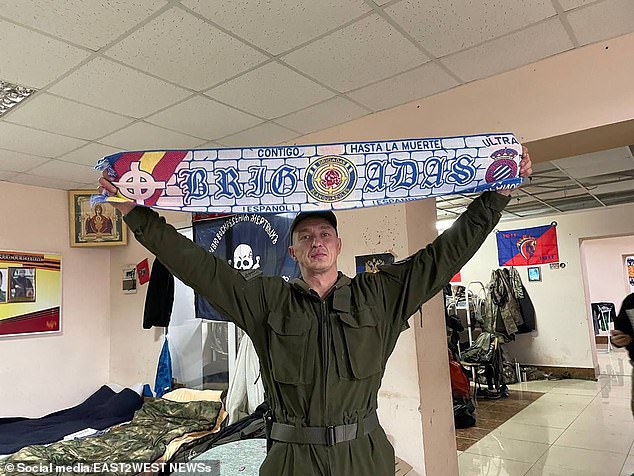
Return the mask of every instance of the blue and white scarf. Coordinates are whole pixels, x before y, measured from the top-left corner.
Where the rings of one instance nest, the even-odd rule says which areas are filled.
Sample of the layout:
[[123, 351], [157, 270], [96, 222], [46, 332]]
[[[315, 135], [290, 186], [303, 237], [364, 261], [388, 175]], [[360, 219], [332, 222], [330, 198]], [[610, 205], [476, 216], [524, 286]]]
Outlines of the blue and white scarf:
[[101, 170], [108, 169], [120, 192], [113, 197], [97, 196], [94, 201], [127, 202], [163, 209], [196, 212], [233, 213], [276, 213], [331, 209], [340, 210], [397, 203], [445, 195], [514, 188], [523, 182], [518, 170], [522, 147], [513, 134], [500, 133], [446, 138], [406, 139], [384, 141], [221, 149], [123, 152], [106, 157], [95, 166]]

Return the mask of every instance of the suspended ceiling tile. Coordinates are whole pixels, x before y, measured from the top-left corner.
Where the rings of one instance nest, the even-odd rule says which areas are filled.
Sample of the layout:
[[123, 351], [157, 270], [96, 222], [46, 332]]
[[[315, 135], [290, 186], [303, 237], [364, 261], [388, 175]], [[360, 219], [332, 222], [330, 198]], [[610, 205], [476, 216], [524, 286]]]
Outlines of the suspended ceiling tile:
[[601, 198], [604, 203], [608, 206], [626, 204], [630, 204], [634, 203], [634, 191], [630, 190], [625, 192], [616, 193], [608, 195], [602, 195]]
[[531, 176], [534, 180], [539, 179], [553, 180], [562, 179], [566, 179], [568, 178], [567, 174], [563, 171], [552, 165], [552, 161], [547, 163], [553, 168], [544, 169], [540, 170], [539, 168], [536, 170], [539, 164], [533, 164], [533, 173]]
[[464, 200], [452, 201], [448, 200], [446, 201], [442, 201], [437, 197], [437, 205], [449, 210], [453, 209], [459, 211], [466, 209], [471, 202], [471, 200], [468, 201]]
[[92, 180], [95, 190], [98, 185], [98, 180], [101, 174], [100, 172], [89, 166], [65, 162], [58, 160], [52, 160], [29, 171], [28, 174], [37, 176], [46, 177], [78, 183], [85, 183]]
[[[519, 192], [515, 195], [518, 197], [522, 200], [526, 199], [529, 200], [533, 200], [532, 196], [534, 196], [537, 192], [536, 190], [528, 186], [522, 186], [521, 188], [521, 192]], [[521, 193], [524, 192], [526, 193]]]
[[533, 163], [532, 169], [534, 174], [541, 173], [546, 173], [551, 171], [555, 171], [556, 173], [560, 173], [560, 172], [552, 163], [547, 161], [548, 162], [541, 162]]
[[369, 113], [368, 111], [349, 100], [343, 97], [336, 97], [317, 105], [309, 107], [301, 111], [276, 119], [277, 123], [288, 128], [305, 134], [323, 129], [361, 117]]
[[559, 190], [559, 188], [553, 187], [548, 187], [548, 188], [532, 185], [525, 185], [527, 186], [522, 186], [521, 190], [527, 193], [521, 195], [522, 197], [527, 195], [528, 194], [535, 196], [539, 196], [541, 194], [551, 192], [549, 191]]
[[204, 96], [195, 96], [181, 103], [177, 104], [149, 117], [145, 121], [164, 127], [185, 133], [193, 134], [200, 138], [215, 139], [229, 135], [254, 126], [263, 121], [256, 117], [226, 106]]
[[[512, 195], [512, 199], [509, 204], [510, 206], [528, 203], [539, 203], [539, 200], [535, 197], [531, 195], [529, 190], [526, 190], [526, 187], [522, 187], [520, 190]], [[528, 193], [522, 193], [526, 191]]]
[[218, 143], [213, 141], [209, 141], [198, 146], [197, 148], [202, 149], [214, 149], [223, 148], [224, 146]]
[[183, 4], [217, 24], [231, 31], [242, 38], [273, 54], [278, 54], [311, 40], [350, 21], [370, 10], [369, 6], [361, 0], [285, 0], [254, 2], [250, 0], [234, 0], [227, 2], [200, 0], [183, 0]]
[[325, 84], [342, 92], [362, 87], [375, 81], [383, 79], [426, 62], [428, 58], [417, 48], [382, 18], [377, 15], [372, 15], [336, 32], [318, 40], [283, 57], [284, 61]]
[[585, 5], [596, 2], [598, 0], [559, 0], [560, 5], [564, 11], [572, 10], [572, 9]]
[[18, 174], [11, 179], [12, 182], [21, 184], [55, 189], [66, 190], [78, 189], [82, 187], [81, 183], [65, 180], [26, 174]]
[[251, 147], [273, 145], [277, 145], [290, 140], [298, 136], [298, 134], [274, 123], [268, 122], [250, 129], [222, 139], [220, 142], [226, 147]]
[[[530, 217], [543, 215], [557, 213], [557, 211], [553, 209], [546, 206], [541, 206], [543, 207], [538, 207], [522, 209], [513, 210], [513, 212], [524, 217]], [[514, 215], [510, 214], [508, 210], [503, 211], [503, 215], [509, 219], [515, 219]]]
[[556, 201], [551, 203], [563, 212], [585, 210], [597, 208], [604, 208], [599, 202], [591, 198], [584, 200], [575, 199], [571, 199], [563, 201]]
[[470, 196], [452, 195], [446, 195], [448, 196], [439, 197], [439, 199], [442, 199], [443, 203], [449, 203], [453, 205], [465, 205], [465, 206], [472, 202], [473, 200], [468, 197]]
[[512, 196], [512, 199], [507, 206], [506, 209], [510, 210], [525, 209], [543, 208], [545, 205], [534, 197], [529, 196], [521, 193], [517, 193]]
[[282, 116], [322, 101], [334, 95], [333, 93], [314, 82], [278, 63], [272, 62], [256, 69], [209, 91], [205, 94], [227, 104], [231, 104], [241, 109], [261, 117], [269, 119]]
[[575, 184], [569, 180], [559, 179], [539, 179], [533, 176], [531, 181], [530, 178], [527, 184], [523, 189], [532, 190], [536, 192], [552, 189], [575, 186]]
[[138, 122], [99, 140], [103, 143], [124, 150], [160, 150], [183, 149], [194, 148], [205, 141], [201, 139], [175, 132], [143, 122]]
[[396, 21], [429, 51], [437, 57], [441, 57], [471, 47], [555, 15], [555, 11], [550, 0], [515, 1], [499, 0], [480, 1], [430, 0], [423, 2], [416, 0], [404, 0], [385, 9]]
[[38, 94], [5, 116], [6, 121], [45, 130], [50, 132], [92, 140], [112, 132], [130, 123], [132, 119], [116, 114], [91, 107], [48, 94]]
[[634, 32], [634, 2], [631, 0], [606, 0], [592, 5], [572, 11], [567, 14], [567, 18], [580, 44], [583, 45], [615, 37], [632, 32]]
[[417, 99], [426, 97], [449, 89], [460, 84], [437, 64], [432, 62], [428, 62], [420, 67], [397, 76], [346, 94], [351, 98], [377, 111], [396, 106]]
[[472, 81], [516, 68], [573, 48], [573, 44], [559, 20], [555, 18], [529, 27], [525, 29], [483, 44], [479, 46], [449, 56], [441, 60], [448, 68], [465, 81]]
[[83, 165], [92, 166], [94, 167], [101, 158], [119, 152], [120, 150], [116, 148], [98, 143], [89, 143], [89, 144], [67, 154], [60, 156], [59, 159], [64, 161]]
[[535, 194], [541, 194], [560, 191], [581, 190], [583, 189], [575, 182], [571, 180], [564, 180], [560, 181], [546, 184], [532, 184], [532, 188]]
[[129, 65], [162, 78], [190, 88], [199, 91], [221, 82], [266, 61], [268, 57], [198, 18], [179, 8], [174, 7], [142, 27], [107, 51], [106, 55], [119, 60]]
[[578, 164], [582, 163], [585, 165], [592, 162], [599, 161], [604, 161], [616, 159], [619, 160], [623, 158], [627, 158], [631, 160], [634, 165], [634, 160], [630, 147], [619, 147], [616, 148], [589, 153], [560, 159], [553, 161], [552, 163], [559, 167], [566, 169], [573, 168]]
[[438, 210], [442, 210], [443, 214], [453, 217], [456, 217], [462, 214], [465, 210], [465, 208], [444, 208], [442, 207]]
[[599, 181], [601, 176], [606, 175], [617, 174], [620, 172], [626, 173], [631, 172], [634, 167], [634, 162], [630, 159], [625, 159], [605, 161], [602, 163], [589, 164], [589, 163], [576, 167], [568, 169], [565, 169], [570, 176], [577, 179], [588, 179], [596, 176]]
[[17, 175], [16, 172], [9, 172], [0, 170], [0, 181], [11, 181], [11, 179]]
[[50, 159], [47, 158], [39, 157], [12, 151], [0, 149], [0, 170], [7, 172], [25, 172], [46, 162]]
[[86, 143], [85, 141], [68, 137], [41, 131], [18, 125], [12, 124], [5, 122], [0, 122], [0, 148], [12, 150], [38, 156], [53, 158], [68, 152]]
[[143, 117], [183, 99], [191, 93], [183, 89], [129, 68], [104, 58], [95, 58], [49, 89], [53, 93], [91, 105], [137, 118]]
[[559, 200], [570, 199], [577, 197], [582, 197], [586, 196], [591, 197], [586, 190], [580, 187], [563, 190], [555, 190], [544, 192], [532, 194], [536, 197], [542, 200], [547, 202]]
[[583, 178], [578, 180], [587, 187], [591, 187], [596, 186], [614, 183], [624, 182], [630, 180], [634, 179], [634, 169], [632, 170], [622, 171], [618, 173], [605, 174]]
[[629, 180], [624, 180], [617, 182], [608, 183], [590, 187], [590, 191], [595, 195], [600, 196], [608, 194], [623, 192], [629, 191], [634, 192], [634, 178]]
[[453, 214], [448, 213], [444, 213], [438, 209], [436, 219], [438, 221], [454, 219], [458, 216]]
[[[42, 88], [57, 78], [69, 69], [74, 67], [89, 56], [88, 52], [6, 21], [0, 20], [0, 44], [2, 48], [0, 74], [0, 79], [31, 88]], [[16, 5], [23, 5], [19, 1]], [[0, 12], [4, 13], [1, 7]]]
[[30, 0], [26, 2], [11, 0], [0, 0], [0, 13], [5, 17], [66, 40], [89, 48], [95, 51], [109, 43], [131, 28], [167, 3], [163, 0], [115, 0], [86, 2], [82, 0]]
[[634, 168], [634, 159], [628, 146], [604, 151], [596, 152], [567, 158], [559, 159], [553, 162], [556, 166], [560, 167], [571, 176], [575, 178], [582, 178], [628, 170]]

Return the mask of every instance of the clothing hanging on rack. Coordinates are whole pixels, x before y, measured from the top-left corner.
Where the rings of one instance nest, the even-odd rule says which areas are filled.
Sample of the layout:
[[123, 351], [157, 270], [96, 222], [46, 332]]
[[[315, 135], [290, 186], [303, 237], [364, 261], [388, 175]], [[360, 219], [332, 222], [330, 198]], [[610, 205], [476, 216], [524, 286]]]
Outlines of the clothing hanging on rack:
[[519, 273], [516, 268], [512, 267], [510, 268], [505, 268], [503, 271], [508, 274], [511, 282], [512, 291], [518, 303], [521, 316], [523, 322], [517, 326], [518, 328], [518, 334], [527, 333], [535, 330], [535, 309], [531, 299], [522, 281]]
[[143, 324], [143, 329], [149, 329], [154, 326], [159, 327], [168, 327], [170, 322], [174, 298], [174, 278], [170, 271], [157, 259], [155, 259], [152, 266], [144, 307]]
[[487, 294], [484, 319], [484, 330], [501, 335], [507, 340], [513, 340], [515, 335], [518, 331], [518, 326], [524, 323], [522, 318], [518, 302], [513, 292], [512, 285], [509, 273], [505, 273], [503, 269], [497, 269], [492, 271]]

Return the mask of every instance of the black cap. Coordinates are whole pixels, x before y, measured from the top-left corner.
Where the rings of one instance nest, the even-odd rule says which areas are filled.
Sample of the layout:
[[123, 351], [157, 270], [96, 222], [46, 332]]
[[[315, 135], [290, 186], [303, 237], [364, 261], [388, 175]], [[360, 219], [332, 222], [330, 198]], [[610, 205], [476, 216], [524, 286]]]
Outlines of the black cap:
[[301, 212], [297, 214], [292, 223], [290, 231], [290, 238], [292, 242], [293, 233], [298, 224], [302, 221], [308, 218], [322, 218], [328, 221], [337, 232], [337, 219], [335, 215], [332, 211], [328, 210], [321, 211]]

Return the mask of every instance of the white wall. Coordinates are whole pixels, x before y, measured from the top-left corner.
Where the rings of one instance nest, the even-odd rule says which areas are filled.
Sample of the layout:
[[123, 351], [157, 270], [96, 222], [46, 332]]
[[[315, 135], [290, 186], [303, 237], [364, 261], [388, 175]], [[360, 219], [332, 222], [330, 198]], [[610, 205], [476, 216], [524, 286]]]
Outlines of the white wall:
[[[113, 250], [111, 254], [110, 267], [111, 336], [110, 347], [110, 380], [123, 385], [131, 385], [137, 383], [148, 383], [153, 389], [158, 359], [164, 339], [164, 329], [160, 328], [143, 329], [142, 322], [147, 285], [137, 286], [137, 294], [123, 294], [122, 289], [122, 273], [125, 266], [134, 265], [146, 258], [152, 263], [154, 256], [139, 244], [130, 232], [130, 242], [127, 247]], [[190, 214], [162, 212], [166, 219], [176, 227], [187, 226], [192, 218]], [[174, 360], [178, 359], [177, 350], [171, 355]], [[178, 362], [173, 362], [173, 366], [178, 366]]]
[[631, 292], [626, 276], [626, 271], [624, 265], [624, 256], [634, 256], [634, 235], [615, 237], [584, 240], [581, 244], [582, 257], [586, 264], [586, 276], [588, 287], [588, 295], [590, 302], [611, 302], [615, 304], [617, 312], [624, 297]]
[[[580, 241], [587, 238], [634, 234], [634, 204], [620, 207], [583, 212], [548, 216], [523, 220], [504, 221], [498, 225], [498, 230], [504, 230], [545, 225], [557, 220], [557, 233], [560, 261], [566, 263], [565, 269], [551, 270], [548, 265], [542, 265], [542, 282], [528, 282], [525, 266], [518, 268], [523, 281], [535, 306], [537, 315], [537, 330], [531, 334], [519, 335], [516, 341], [505, 346], [509, 353], [523, 364], [595, 368], [591, 338], [593, 331], [588, 318], [590, 312], [586, 300], [583, 280]], [[464, 268], [462, 274], [463, 282], [476, 281], [489, 282], [491, 270], [498, 267], [496, 241], [493, 233], [474, 257]]]
[[[425, 475], [421, 414], [419, 410], [420, 404], [420, 392], [414, 331], [413, 327], [401, 334], [395, 350], [389, 360], [379, 394], [379, 417], [382, 425], [398, 456], [413, 466], [412, 476]], [[339, 269], [349, 276], [355, 276], [355, 256], [379, 253], [392, 252], [398, 260], [406, 258], [410, 253], [407, 236], [407, 231], [403, 225], [406, 219], [404, 206], [386, 206], [359, 210], [338, 212], [339, 232], [343, 242], [343, 249], [339, 261]]]
[[0, 338], [0, 416], [25, 416], [36, 417], [77, 404], [108, 381], [108, 361], [110, 346], [109, 316], [110, 312], [110, 252], [108, 248], [69, 248], [68, 193], [63, 191], [0, 182], [0, 201], [2, 205], [0, 233], [0, 249], [24, 251], [42, 251], [62, 253], [62, 332], [58, 334]]

